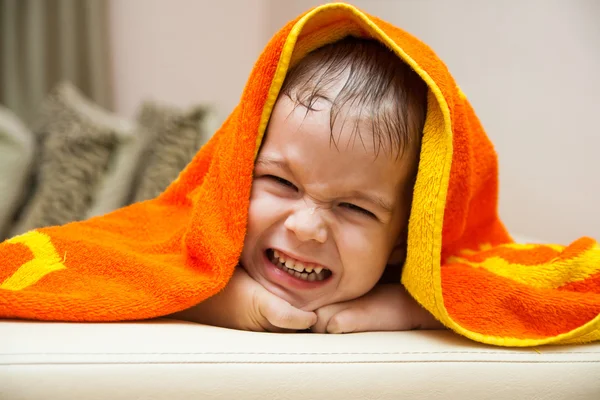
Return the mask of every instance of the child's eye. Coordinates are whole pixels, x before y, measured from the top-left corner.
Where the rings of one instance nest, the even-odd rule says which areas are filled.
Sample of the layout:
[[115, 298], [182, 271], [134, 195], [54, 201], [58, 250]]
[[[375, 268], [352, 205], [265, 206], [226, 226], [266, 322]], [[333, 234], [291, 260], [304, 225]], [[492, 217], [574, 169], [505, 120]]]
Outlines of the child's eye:
[[267, 177], [273, 180], [279, 184], [283, 186], [289, 187], [290, 189], [297, 190], [296, 186], [290, 182], [280, 177], [272, 175], [268, 175]]
[[363, 214], [370, 217], [375, 218], [375, 215], [371, 212], [365, 209], [350, 203], [342, 203], [341, 202], [340, 207], [346, 208], [352, 211]]

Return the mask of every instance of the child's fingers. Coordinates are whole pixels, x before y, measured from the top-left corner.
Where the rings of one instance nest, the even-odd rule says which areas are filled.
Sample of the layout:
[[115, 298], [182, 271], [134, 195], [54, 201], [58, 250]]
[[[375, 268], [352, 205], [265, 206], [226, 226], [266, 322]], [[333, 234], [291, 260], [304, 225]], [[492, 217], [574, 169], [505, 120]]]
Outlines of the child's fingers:
[[349, 303], [335, 303], [320, 308], [315, 311], [318, 318], [316, 323], [311, 327], [311, 331], [315, 333], [327, 333], [327, 327], [332, 317], [350, 306]]
[[372, 321], [370, 321], [373, 315], [369, 315], [359, 308], [350, 308], [343, 310], [330, 318], [327, 324], [325, 331], [328, 333], [347, 333], [365, 331], [372, 327]]
[[268, 298], [264, 298], [263, 301], [259, 302], [259, 313], [277, 330], [281, 329], [286, 330], [302, 330], [307, 329], [314, 325], [317, 319], [316, 313], [301, 310], [294, 307], [285, 301], [276, 296], [268, 296]]
[[382, 307], [376, 310], [363, 307], [354, 307], [346, 309], [335, 315], [329, 321], [326, 330], [329, 333], [345, 333], [374, 331], [401, 331], [413, 329], [411, 322], [411, 314], [406, 312], [402, 307]]
[[317, 313], [318, 317], [316, 324], [315, 324], [310, 328], [313, 333], [327, 333], [327, 325], [329, 321], [329, 320], [321, 316], [321, 314]]

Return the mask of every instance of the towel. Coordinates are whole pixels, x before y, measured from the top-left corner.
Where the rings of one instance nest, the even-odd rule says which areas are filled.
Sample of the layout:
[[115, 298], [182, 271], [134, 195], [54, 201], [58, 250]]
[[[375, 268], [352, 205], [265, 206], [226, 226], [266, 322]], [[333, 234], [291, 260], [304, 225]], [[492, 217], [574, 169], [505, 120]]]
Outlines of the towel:
[[316, 7], [287, 24], [270, 41], [256, 63], [238, 105], [211, 139], [201, 148], [175, 181], [159, 196], [86, 221], [34, 230], [0, 244], [0, 317], [69, 321], [109, 321], [136, 320], [164, 316], [190, 307], [219, 292], [229, 281], [241, 255], [246, 227], [254, 161], [268, 121], [287, 70], [310, 51], [349, 35], [378, 39], [415, 70], [429, 87], [426, 121], [409, 225], [407, 257], [400, 280], [412, 296], [447, 327], [475, 341], [502, 346], [534, 346], [553, 343], [589, 342], [600, 339], [600, 246], [591, 238], [583, 237], [566, 246], [515, 244], [497, 214], [498, 178], [496, 153], [468, 101], [441, 60], [425, 44], [397, 27], [347, 4], [337, 3]]

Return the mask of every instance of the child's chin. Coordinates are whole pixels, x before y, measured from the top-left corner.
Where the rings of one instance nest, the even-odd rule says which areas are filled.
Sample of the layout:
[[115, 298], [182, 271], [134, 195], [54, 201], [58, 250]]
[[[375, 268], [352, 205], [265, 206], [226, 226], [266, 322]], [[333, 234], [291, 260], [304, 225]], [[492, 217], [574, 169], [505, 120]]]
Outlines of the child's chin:
[[287, 301], [294, 307], [301, 310], [310, 312], [318, 310], [320, 308], [321, 308], [334, 303], [320, 297], [316, 299], [315, 298], [309, 299], [297, 299], [299, 298], [291, 299], [284, 299]]
[[278, 285], [275, 285], [270, 282], [261, 282], [264, 288], [281, 299], [287, 302], [294, 307], [301, 310], [306, 311], [313, 311], [327, 304], [324, 302], [320, 299], [308, 298], [304, 298], [300, 296], [294, 294], [283, 288]]

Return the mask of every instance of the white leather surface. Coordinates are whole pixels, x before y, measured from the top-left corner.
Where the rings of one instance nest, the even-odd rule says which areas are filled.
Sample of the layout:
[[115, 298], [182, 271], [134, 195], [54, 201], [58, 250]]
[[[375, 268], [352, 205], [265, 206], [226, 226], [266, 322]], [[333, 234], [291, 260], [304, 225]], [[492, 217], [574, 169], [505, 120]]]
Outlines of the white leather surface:
[[544, 347], [537, 349], [508, 349], [479, 345], [446, 331], [377, 333], [338, 335], [253, 333], [223, 329], [170, 320], [136, 323], [82, 324], [0, 321], [0, 399], [20, 400], [39, 399], [51, 400], [90, 399], [130, 400], [135, 399], [303, 399], [310, 398], [343, 399], [600, 399], [600, 344], [566, 347]]

